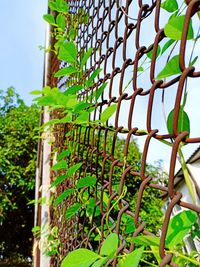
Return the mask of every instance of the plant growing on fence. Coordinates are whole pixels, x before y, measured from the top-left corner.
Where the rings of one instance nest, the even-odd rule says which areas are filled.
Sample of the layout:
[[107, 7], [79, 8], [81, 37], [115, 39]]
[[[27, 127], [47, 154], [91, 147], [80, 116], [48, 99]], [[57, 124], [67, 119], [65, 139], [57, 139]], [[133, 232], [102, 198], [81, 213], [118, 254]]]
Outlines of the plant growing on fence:
[[[56, 162], [51, 169], [58, 174], [57, 178], [52, 182], [50, 189], [55, 188], [65, 180], [70, 178], [71, 183], [67, 190], [63, 192], [54, 199], [53, 206], [63, 206], [63, 202], [67, 199], [72, 197], [76, 197], [76, 202], [65, 210], [65, 216], [67, 220], [79, 213], [81, 218], [86, 215], [90, 222], [93, 217], [97, 216], [101, 213], [96, 206], [95, 196], [92, 196], [91, 191], [97, 192], [102, 189], [95, 176], [86, 173], [84, 177], [76, 181], [77, 173], [82, 174], [83, 163], [75, 162], [73, 166], [68, 167], [68, 159], [72, 160], [72, 156], [76, 148], [76, 144], [70, 139], [70, 135], [75, 135], [78, 130], [74, 126], [80, 124], [85, 127], [85, 132], [88, 125], [92, 126], [97, 125], [106, 125], [111, 116], [116, 112], [117, 106], [115, 103], [111, 103], [103, 112], [99, 112], [101, 115], [93, 120], [90, 119], [96, 108], [98, 111], [98, 101], [108, 84], [104, 83], [95, 91], [95, 81], [101, 72], [100, 68], [90, 71], [86, 70], [87, 62], [94, 51], [91, 47], [86, 51], [79, 51], [74, 41], [78, 33], [78, 26], [83, 23], [87, 23], [88, 17], [84, 9], [80, 9], [79, 14], [70, 14], [68, 4], [63, 0], [49, 1], [50, 10], [58, 12], [56, 17], [50, 14], [44, 15], [44, 19], [54, 27], [52, 34], [56, 41], [55, 46], [48, 48], [57, 55], [58, 59], [65, 63], [65, 66], [56, 72], [54, 76], [58, 78], [64, 77], [68, 77], [66, 81], [66, 90], [61, 92], [57, 87], [52, 88], [48, 87], [44, 87], [41, 91], [33, 91], [32, 94], [41, 95], [35, 99], [40, 106], [48, 106], [51, 111], [58, 110], [62, 118], [54, 118], [44, 125], [43, 129], [51, 129], [57, 125], [69, 123], [70, 129], [66, 136], [67, 148], [59, 153], [58, 157], [55, 153]], [[96, 267], [104, 266], [107, 263], [117, 259], [119, 267], [134, 267], [139, 266], [140, 261], [151, 266], [158, 266], [154, 263], [148, 262], [145, 257], [146, 254], [153, 254], [159, 265], [161, 261], [158, 250], [160, 238], [142, 235], [131, 239], [127, 237], [127, 242], [135, 244], [137, 248], [129, 254], [118, 255], [117, 250], [121, 241], [117, 235], [112, 233], [109, 220], [109, 214], [118, 209], [118, 204], [127, 194], [125, 185], [123, 192], [115, 198], [109, 204], [106, 198], [107, 191], [102, 193], [105, 207], [109, 209], [106, 218], [104, 235], [107, 236], [102, 245], [100, 252], [96, 253], [87, 249], [81, 248], [69, 253], [62, 262], [61, 267], [73, 267], [78, 266], [87, 267], [91, 266]], [[176, 0], [171, 1], [167, 0], [160, 5], [163, 9], [172, 14], [164, 29], [164, 33], [168, 40], [162, 48], [158, 45], [156, 49], [147, 53], [147, 56], [143, 62], [138, 68], [139, 76], [146, 71], [150, 66], [147, 60], [154, 57], [161, 58], [164, 53], [174, 44], [170, 52], [165, 66], [159, 73], [155, 79], [164, 79], [181, 73], [179, 65], [179, 55], [176, 55], [171, 58], [172, 53], [179, 40], [181, 40], [183, 26], [185, 18], [182, 14], [185, 6], [179, 7]], [[173, 261], [183, 265], [183, 259], [189, 264], [198, 265], [197, 260], [180, 252], [180, 247], [183, 238], [192, 228], [197, 218], [194, 212], [190, 211], [185, 211], [171, 219], [166, 240], [166, 253], [174, 254]], [[184, 109], [187, 98], [187, 86], [185, 89], [183, 102], [180, 106], [177, 127], [179, 132], [187, 131], [189, 137], [190, 131], [190, 125], [189, 118]], [[179, 153], [186, 182], [193, 198], [195, 198], [193, 190], [181, 149], [183, 142], [179, 148]], [[167, 120], [167, 127], [170, 134], [174, 132], [172, 125], [174, 118], [174, 109], [169, 114]], [[198, 33], [195, 39], [191, 20], [189, 25], [187, 39], [190, 40], [194, 39], [194, 46], [199, 38]], [[101, 232], [101, 225], [96, 222], [97, 240], [102, 239]], [[188, 65], [194, 65], [198, 57], [193, 58], [194, 47]], [[123, 216], [124, 223], [127, 224], [129, 220]], [[163, 141], [171, 147], [172, 143]], [[51, 251], [58, 253], [57, 248]], [[124, 158], [124, 166], [126, 166], [126, 158]], [[150, 249], [144, 251], [144, 246]], [[132, 79], [124, 89], [125, 91]], [[115, 186], [116, 192], [120, 190]], [[132, 228], [130, 234], [136, 229]], [[108, 130], [113, 131], [112, 126]], [[146, 62], [148, 66], [144, 68]]]

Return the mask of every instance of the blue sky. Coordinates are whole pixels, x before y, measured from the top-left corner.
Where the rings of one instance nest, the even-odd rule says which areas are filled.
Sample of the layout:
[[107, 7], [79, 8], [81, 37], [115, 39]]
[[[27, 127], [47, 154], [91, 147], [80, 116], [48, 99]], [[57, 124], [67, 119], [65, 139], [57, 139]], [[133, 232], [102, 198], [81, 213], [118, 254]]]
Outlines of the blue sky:
[[42, 87], [43, 73], [43, 61], [44, 55], [43, 51], [39, 51], [38, 45], [44, 45], [45, 39], [45, 29], [46, 25], [42, 18], [42, 15], [47, 12], [47, 0], [0, 0], [0, 8], [1, 12], [0, 21], [1, 28], [0, 30], [1, 34], [0, 51], [0, 72], [1, 76], [0, 85], [0, 89], [5, 90], [10, 86], [14, 86], [18, 92], [27, 104], [31, 104], [31, 100], [33, 97], [28, 93], [32, 90], [39, 89]]

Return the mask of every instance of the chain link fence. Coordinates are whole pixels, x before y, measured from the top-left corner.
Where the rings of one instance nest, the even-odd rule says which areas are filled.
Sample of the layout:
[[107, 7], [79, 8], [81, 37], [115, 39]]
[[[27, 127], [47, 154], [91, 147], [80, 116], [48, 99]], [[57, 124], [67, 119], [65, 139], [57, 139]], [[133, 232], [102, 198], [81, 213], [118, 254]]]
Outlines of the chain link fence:
[[[92, 211], [78, 213], [70, 219], [66, 220], [64, 213], [77, 199], [77, 195], [72, 195], [61, 205], [51, 209], [51, 224], [58, 226], [58, 235], [61, 242], [59, 250], [60, 255], [64, 257], [68, 252], [81, 247], [98, 250], [109, 231], [117, 233], [121, 242], [117, 251], [118, 256], [123, 250], [126, 254], [134, 249], [134, 245], [126, 240], [139, 234], [160, 236], [159, 252], [162, 260], [160, 266], [179, 266], [173, 262], [172, 254], [166, 254], [165, 247], [165, 242], [170, 218], [176, 205], [196, 212], [200, 212], [199, 206], [187, 200], [176, 188], [175, 168], [177, 163], [177, 154], [181, 143], [190, 144], [200, 142], [200, 136], [188, 137], [188, 131], [180, 131], [178, 119], [183, 99], [186, 83], [200, 76], [200, 71], [187, 61], [191, 54], [187, 36], [191, 20], [199, 12], [200, 1], [186, 1], [183, 31], [179, 41], [171, 41], [168, 49], [165, 45], [169, 40], [163, 29], [168, 19], [172, 15], [161, 8], [161, 1], [101, 0], [68, 0], [71, 14], [78, 14], [83, 7], [89, 18], [88, 23], [79, 23], [77, 42], [79, 53], [92, 47], [94, 50], [86, 67], [88, 78], [90, 73], [98, 68], [102, 69], [95, 81], [93, 86], [80, 93], [79, 98], [86, 98], [90, 99], [91, 93], [95, 93], [105, 81], [107, 85], [90, 117], [91, 122], [99, 119], [106, 107], [116, 104], [117, 108], [115, 114], [104, 124], [91, 124], [86, 127], [79, 124], [69, 124], [54, 127], [55, 142], [53, 148], [59, 152], [72, 142], [73, 155], [68, 162], [69, 167], [77, 163], [82, 163], [81, 169], [76, 172], [75, 181], [89, 174], [97, 178], [97, 185], [94, 190], [86, 189], [88, 197], [94, 202]], [[148, 224], [143, 219], [143, 207], [148, 200], [143, 201], [144, 194], [148, 191], [148, 187], [155, 191], [154, 195], [158, 200], [169, 199], [160, 229], [155, 231], [148, 228]], [[157, 170], [155, 178], [148, 170], [148, 160], [153, 160], [156, 153], [162, 160], [162, 150], [169, 149], [169, 175], [167, 180], [163, 181], [161, 172]], [[175, 54], [179, 54], [179, 72], [165, 78], [157, 79], [159, 73]], [[131, 157], [135, 148], [130, 153], [130, 149], [136, 137], [139, 143], [142, 139], [142, 154], [138, 161], [138, 165], [131, 165]], [[167, 98], [173, 112], [172, 133], [168, 132], [167, 128], [160, 125], [165, 125], [165, 106], [164, 102]], [[58, 195], [68, 188], [75, 182], [67, 178], [62, 184], [58, 186], [56, 194]], [[59, 266], [60, 260], [57, 255], [51, 257], [51, 266]], [[57, 82], [61, 90], [68, 81], [64, 78]], [[52, 73], [56, 71], [58, 66], [56, 59], [52, 59]], [[160, 144], [161, 150], [152, 149], [155, 140]], [[131, 180], [138, 184], [136, 188], [127, 187]], [[117, 266], [117, 260], [111, 260], [106, 266]], [[125, 225], [128, 219], [132, 231], [128, 232]], [[51, 116], [55, 118], [60, 116], [59, 112], [54, 112]], [[52, 77], [50, 84], [55, 86], [57, 81]], [[51, 172], [52, 180], [57, 176], [58, 172]], [[136, 198], [135, 205], [131, 204], [132, 198]], [[188, 94], [190, 94], [191, 86], [187, 86]], [[67, 136], [69, 129], [74, 135]], [[171, 147], [166, 146], [166, 142], [171, 142]], [[160, 115], [159, 119], [154, 119], [156, 115]], [[122, 140], [119, 147], [117, 143]], [[96, 238], [99, 234], [100, 238]]]

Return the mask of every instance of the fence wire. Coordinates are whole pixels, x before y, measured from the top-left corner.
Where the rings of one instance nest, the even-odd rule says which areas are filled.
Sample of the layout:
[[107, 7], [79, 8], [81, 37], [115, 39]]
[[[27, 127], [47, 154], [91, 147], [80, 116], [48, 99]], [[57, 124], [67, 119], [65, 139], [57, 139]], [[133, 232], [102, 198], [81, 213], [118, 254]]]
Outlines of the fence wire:
[[[158, 192], [157, 197], [164, 196], [170, 200], [165, 213], [163, 222], [160, 232], [160, 241], [159, 250], [162, 261], [161, 266], [179, 266], [173, 262], [172, 255], [165, 253], [165, 241], [170, 218], [175, 205], [200, 212], [199, 206], [184, 201], [182, 193], [178, 192], [175, 186], [175, 171], [178, 149], [181, 142], [188, 143], [200, 143], [200, 136], [188, 137], [188, 132], [178, 132], [178, 116], [184, 92], [184, 87], [187, 80], [199, 77], [200, 72], [192, 66], [187, 67], [188, 58], [187, 43], [187, 33], [190, 20], [199, 10], [200, 1], [187, 1], [186, 16], [181, 40], [175, 46], [180, 56], [179, 62], [180, 68], [180, 74], [161, 80], [155, 80], [156, 75], [164, 66], [164, 62], [157, 57], [158, 50], [167, 40], [163, 28], [166, 22], [166, 18], [160, 6], [162, 1], [128, 0], [124, 1], [112, 0], [68, 0], [71, 14], [79, 14], [79, 10], [83, 8], [89, 16], [89, 23], [79, 24], [77, 43], [79, 52], [88, 50], [91, 46], [94, 50], [86, 67], [88, 76], [98, 68], [102, 69], [94, 85], [81, 93], [79, 97], [89, 97], [91, 93], [96, 91], [106, 81], [108, 84], [90, 118], [91, 122], [98, 119], [105, 108], [113, 103], [117, 104], [117, 111], [106, 125], [92, 124], [86, 127], [77, 124], [61, 126], [56, 126], [54, 130], [55, 142], [54, 147], [62, 150], [71, 140], [75, 144], [73, 148], [73, 156], [68, 163], [68, 167], [79, 162], [83, 163], [81, 170], [77, 172], [75, 179], [80, 179], [89, 173], [97, 178], [98, 185], [93, 192], [88, 191], [88, 195], [95, 200], [94, 208], [100, 212], [96, 218], [94, 211], [89, 220], [86, 215], [78, 214], [71, 219], [66, 220], [64, 216], [66, 209], [76, 202], [76, 196], [69, 197], [64, 205], [51, 209], [51, 223], [58, 226], [61, 243], [59, 251], [63, 258], [68, 252], [81, 247], [86, 247], [90, 249], [99, 249], [108, 232], [106, 228], [106, 222], [108, 218], [110, 230], [118, 234], [121, 241], [117, 253], [133, 251], [134, 247], [131, 243], [127, 242], [127, 237], [123, 229], [124, 225], [123, 218], [124, 214], [128, 215], [132, 220], [135, 229], [131, 236], [135, 237], [141, 233], [152, 236], [141, 215], [143, 195], [147, 188], [153, 188]], [[149, 152], [149, 148], [154, 140], [171, 142], [172, 138], [174, 140], [170, 148], [170, 158], [169, 175], [167, 184], [157, 182], [159, 177], [150, 177], [147, 168], [147, 157], [154, 157]], [[155, 113], [162, 114], [162, 105], [158, 104], [158, 95], [161, 103], [165, 94], [168, 95], [174, 109], [173, 134], [169, 134], [166, 129], [160, 128], [158, 120], [156, 126], [153, 118]], [[126, 160], [134, 137], [143, 140], [142, 155], [139, 166], [133, 166]], [[134, 211], [130, 206], [125, 197], [121, 197], [125, 189], [127, 179], [138, 180], [137, 199]], [[57, 196], [72, 185], [72, 181], [70, 179], [64, 181], [57, 189]], [[124, 140], [120, 158], [116, 156], [116, 143], [119, 137]], [[142, 75], [141, 71], [142, 62], [146, 61], [146, 55], [152, 52], [149, 65]], [[51, 266], [59, 266], [61, 259], [56, 256], [51, 257]], [[54, 57], [52, 61], [52, 73], [58, 69], [58, 63]], [[57, 82], [61, 90], [66, 83], [66, 79], [62, 79]], [[120, 175], [118, 189], [115, 184], [116, 171]], [[94, 236], [98, 235], [98, 228], [101, 233], [101, 240], [95, 240]], [[117, 266], [116, 260], [111, 260], [108, 266]], [[117, 209], [110, 211], [114, 202], [117, 202]], [[69, 129], [73, 132], [73, 136], [65, 136]], [[138, 118], [142, 118], [145, 125], [141, 125]], [[57, 81], [51, 78], [52, 85], [56, 85]], [[52, 181], [58, 173], [52, 172]], [[157, 151], [156, 153], [162, 158], [162, 152]], [[60, 113], [54, 113], [53, 117], [57, 117]], [[103, 204], [107, 195], [107, 205]], [[167, 146], [161, 142], [162, 147]]]

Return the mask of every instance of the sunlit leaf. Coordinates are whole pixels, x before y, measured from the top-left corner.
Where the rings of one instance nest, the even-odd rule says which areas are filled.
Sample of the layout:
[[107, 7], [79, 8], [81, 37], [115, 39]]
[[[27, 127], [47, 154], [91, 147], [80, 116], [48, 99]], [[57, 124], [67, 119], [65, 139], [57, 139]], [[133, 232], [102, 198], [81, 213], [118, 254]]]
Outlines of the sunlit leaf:
[[64, 174], [65, 175], [61, 175], [57, 177], [55, 181], [53, 181], [50, 187], [51, 188], [56, 186], [63, 182], [64, 180], [68, 178], [68, 175]]
[[66, 219], [68, 219], [72, 217], [82, 208], [82, 204], [76, 203], [75, 204], [71, 206], [71, 207], [67, 209], [66, 214]]
[[60, 14], [56, 17], [56, 23], [58, 26], [59, 27], [63, 30], [65, 30], [65, 28], [66, 24], [64, 15]]
[[114, 233], [113, 233], [109, 235], [104, 241], [100, 251], [100, 255], [107, 256], [112, 254], [116, 252], [118, 247], [118, 241], [119, 243], [118, 236], [118, 235]]
[[162, 55], [175, 41], [176, 40], [169, 39], [165, 44], [162, 49], [161, 54]]
[[54, 16], [50, 14], [45, 14], [47, 15], [43, 15], [43, 19], [47, 22], [52, 25], [56, 25], [55, 22]]
[[[181, 40], [182, 36], [183, 28], [185, 17], [184, 15], [180, 16], [179, 16], [171, 18], [165, 26], [164, 28], [164, 32], [166, 36], [174, 40]], [[194, 32], [193, 34], [192, 20], [190, 20], [188, 31], [187, 39], [193, 39], [193, 38]]]
[[92, 73], [90, 77], [86, 82], [86, 86], [89, 87], [93, 85], [94, 80], [99, 74], [99, 73], [103, 70], [99, 68], [97, 69]]
[[[180, 107], [178, 119], [178, 130], [179, 132], [188, 131], [189, 135], [190, 133], [190, 122], [189, 118], [187, 114], [183, 109], [184, 108]], [[174, 110], [172, 110], [169, 114], [167, 120], [167, 124], [168, 132], [171, 134], [173, 134], [173, 129], [172, 124], [173, 120]]]
[[168, 61], [170, 62], [167, 62], [164, 68], [158, 75], [156, 78], [156, 80], [162, 79], [176, 74], [180, 74], [181, 72], [179, 64], [179, 55], [177, 55], [175, 56]]
[[118, 105], [114, 104], [110, 106], [109, 106], [105, 109], [101, 115], [101, 117], [100, 121], [103, 123], [107, 121], [115, 112], [117, 108], [117, 106]]
[[93, 263], [92, 267], [101, 267], [105, 266], [106, 262], [107, 262], [107, 258], [105, 257], [103, 258], [102, 258], [98, 260], [94, 263]]
[[56, 206], [57, 205], [70, 195], [74, 192], [74, 189], [68, 189], [62, 193], [58, 196], [54, 202], [54, 204], [52, 205]]
[[[156, 59], [160, 54], [161, 50], [160, 45], [158, 45], [156, 53]], [[148, 58], [152, 59], [153, 50], [152, 50], [148, 52], [147, 55]], [[140, 71], [144, 71], [142, 70], [144, 69], [140, 70]], [[138, 69], [138, 71], [139, 71], [139, 70]]]
[[63, 44], [60, 48], [58, 58], [61, 60], [65, 61], [69, 63], [76, 63], [77, 61], [77, 49], [76, 45], [72, 42], [67, 42]]
[[67, 168], [67, 164], [66, 160], [62, 160], [60, 161], [54, 165], [53, 165], [51, 169], [54, 171], [57, 170], [66, 169]]
[[140, 248], [139, 248], [135, 250], [129, 254], [124, 258], [119, 261], [119, 265], [117, 266], [122, 267], [138, 267], [139, 265], [139, 263], [143, 254], [144, 248], [142, 247]]
[[41, 95], [42, 93], [42, 91], [40, 90], [34, 90], [30, 92], [30, 94], [35, 95]]
[[168, 0], [164, 1], [162, 4], [161, 2], [161, 7], [167, 11], [171, 13], [172, 12], [176, 11], [178, 9], [178, 5], [176, 0]]
[[57, 77], [65, 76], [69, 76], [70, 75], [78, 72], [77, 68], [73, 67], [69, 66], [71, 67], [67, 67], [63, 68], [56, 72], [54, 76]]
[[194, 57], [194, 59], [190, 62], [189, 66], [193, 66], [196, 62], [198, 58], [198, 56]]
[[64, 93], [64, 95], [68, 95], [77, 93], [78, 92], [83, 89], [83, 86], [81, 85], [74, 85], [74, 86], [67, 88], [67, 89]]
[[80, 170], [80, 168], [82, 165], [82, 163], [78, 163], [70, 167], [67, 171], [68, 176], [72, 176], [79, 168]]
[[91, 266], [91, 264], [95, 262], [100, 256], [92, 251], [87, 249], [81, 248], [68, 253], [68, 254], [64, 259], [61, 264], [61, 267], [87, 267]]
[[170, 221], [167, 233], [166, 242], [169, 247], [174, 246], [178, 244], [181, 244], [183, 241], [184, 236], [190, 231], [192, 226], [193, 226], [197, 219], [197, 213], [191, 210], [186, 210], [188, 211], [184, 211], [174, 216]]
[[86, 63], [89, 58], [93, 52], [93, 48], [89, 48], [87, 52], [85, 52], [82, 60], [81, 61], [80, 66], [82, 70], [83, 67]]
[[64, 150], [60, 153], [59, 154], [57, 157], [58, 162], [59, 161], [66, 157], [70, 155], [70, 150], [68, 149], [66, 150]]
[[80, 189], [84, 187], [92, 186], [96, 184], [96, 178], [92, 176], [87, 176], [87, 177], [79, 179], [77, 182], [77, 186], [76, 184], [77, 189]]

